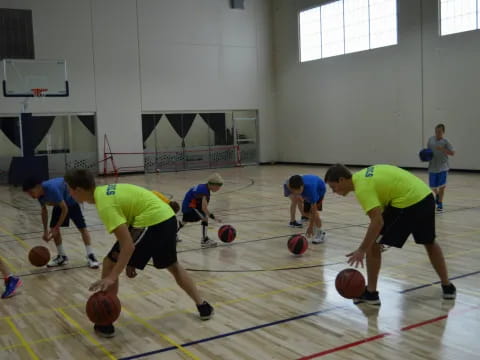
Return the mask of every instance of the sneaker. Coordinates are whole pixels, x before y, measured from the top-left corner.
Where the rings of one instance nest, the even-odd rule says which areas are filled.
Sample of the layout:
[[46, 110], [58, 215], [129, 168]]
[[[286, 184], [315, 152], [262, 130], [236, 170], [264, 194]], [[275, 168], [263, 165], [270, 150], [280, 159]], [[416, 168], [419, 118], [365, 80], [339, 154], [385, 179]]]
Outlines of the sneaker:
[[201, 320], [208, 320], [212, 317], [214, 313], [214, 308], [207, 302], [205, 300], [202, 304], [198, 305], [197, 306], [197, 307], [199, 314]]
[[287, 226], [294, 228], [302, 228], [303, 226], [303, 225], [295, 220], [288, 223], [290, 224]]
[[17, 289], [22, 286], [23, 282], [22, 281], [19, 277], [11, 276], [9, 276], [5, 281], [5, 290], [1, 296], [3, 299], [8, 298], [14, 295], [15, 295]]
[[324, 231], [319, 231], [316, 236], [312, 239], [312, 243], [315, 244], [320, 244], [325, 242], [326, 238], [326, 232]]
[[92, 253], [87, 255], [88, 266], [93, 269], [95, 269], [99, 268], [99, 263], [94, 254]]
[[443, 210], [443, 203], [438, 202], [437, 205], [437, 209], [436, 207], [437, 212], [442, 212]]
[[95, 324], [94, 326], [94, 330], [97, 335], [106, 338], [110, 338], [115, 336], [115, 329], [113, 325], [113, 324], [104, 326]]
[[309, 218], [305, 216], [302, 216], [301, 219], [302, 224], [303, 223], [307, 223], [309, 220]]
[[64, 255], [58, 255], [50, 261], [47, 265], [47, 267], [54, 267], [66, 265], [68, 264], [68, 257]]
[[456, 287], [451, 283], [448, 285], [442, 285], [443, 295], [443, 299], [447, 299], [452, 300], [456, 298]]
[[201, 241], [201, 247], [204, 248], [216, 247], [217, 246], [217, 242], [216, 241], [211, 239], [207, 237]]
[[358, 304], [365, 303], [372, 305], [380, 306], [381, 304], [379, 297], [379, 292], [377, 291], [373, 292], [369, 292], [365, 287], [365, 292], [358, 298], [354, 298], [353, 301], [354, 304]]

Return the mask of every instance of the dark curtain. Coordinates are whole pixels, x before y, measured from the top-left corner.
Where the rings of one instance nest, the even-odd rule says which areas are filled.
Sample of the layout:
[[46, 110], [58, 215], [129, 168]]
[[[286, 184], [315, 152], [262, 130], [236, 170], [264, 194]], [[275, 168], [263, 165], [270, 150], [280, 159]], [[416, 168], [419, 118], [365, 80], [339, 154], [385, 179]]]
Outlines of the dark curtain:
[[94, 115], [76, 115], [82, 123], [89, 131], [92, 135], [95, 135], [95, 126]]
[[0, 60], [6, 58], [14, 58], [19, 59], [23, 58], [30, 59], [34, 58], [33, 26], [32, 23], [32, 10], [8, 9], [2, 8], [4, 9], [0, 9]]
[[214, 131], [215, 145], [229, 145], [233, 144], [233, 137], [227, 136], [225, 116], [225, 113], [201, 113], [199, 114], [209, 127], [211, 129]]
[[[144, 144], [145, 142], [151, 134], [158, 124], [161, 118], [162, 114], [142, 114], [142, 136]], [[145, 144], [144, 147], [145, 149]]]
[[47, 133], [51, 126], [54, 120], [55, 116], [32, 116], [31, 113], [22, 113], [22, 122], [23, 144], [23, 150], [24, 156], [34, 156], [35, 149], [40, 143]]
[[176, 132], [182, 139], [182, 147], [185, 147], [184, 139], [188, 133], [193, 123], [196, 114], [188, 113], [183, 114], [166, 114], [167, 119]]
[[4, 117], [0, 118], [0, 128], [8, 139], [15, 145], [19, 148], [20, 148], [20, 134], [19, 130], [18, 121], [19, 119], [16, 117]]

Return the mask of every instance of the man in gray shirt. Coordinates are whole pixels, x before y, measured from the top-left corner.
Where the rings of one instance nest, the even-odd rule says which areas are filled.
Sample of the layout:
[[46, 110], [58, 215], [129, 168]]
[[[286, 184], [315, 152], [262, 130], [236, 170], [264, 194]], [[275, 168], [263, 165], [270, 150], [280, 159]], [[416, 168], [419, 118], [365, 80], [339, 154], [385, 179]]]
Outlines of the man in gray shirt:
[[447, 139], [443, 137], [445, 132], [445, 128], [444, 124], [438, 124], [435, 128], [435, 136], [430, 137], [428, 141], [427, 147], [433, 151], [433, 157], [429, 164], [428, 170], [429, 174], [429, 184], [434, 192], [437, 206], [437, 211], [443, 211], [443, 201], [447, 179], [447, 176], [449, 168], [448, 156], [453, 156], [455, 153], [452, 146]]

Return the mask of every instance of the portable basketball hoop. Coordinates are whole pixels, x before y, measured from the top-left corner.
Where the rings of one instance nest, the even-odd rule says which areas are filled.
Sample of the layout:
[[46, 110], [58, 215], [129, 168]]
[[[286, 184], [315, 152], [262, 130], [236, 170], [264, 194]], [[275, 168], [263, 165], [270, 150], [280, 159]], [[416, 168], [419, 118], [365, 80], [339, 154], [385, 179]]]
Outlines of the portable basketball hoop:
[[48, 90], [47, 88], [33, 88], [32, 87], [31, 92], [34, 97], [40, 97], [45, 96], [45, 95]]

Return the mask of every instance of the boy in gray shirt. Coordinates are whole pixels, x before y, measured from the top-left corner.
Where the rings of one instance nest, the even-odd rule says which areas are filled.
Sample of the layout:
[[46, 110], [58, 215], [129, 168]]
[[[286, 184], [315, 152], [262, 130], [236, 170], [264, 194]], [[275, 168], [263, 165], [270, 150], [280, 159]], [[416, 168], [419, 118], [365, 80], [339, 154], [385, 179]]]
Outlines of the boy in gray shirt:
[[433, 151], [433, 157], [429, 164], [428, 170], [429, 174], [429, 184], [435, 194], [437, 209], [439, 212], [443, 211], [443, 201], [447, 179], [447, 176], [449, 168], [448, 156], [453, 156], [455, 153], [452, 146], [447, 139], [444, 138], [445, 128], [444, 124], [438, 124], [435, 128], [435, 136], [430, 137], [428, 141], [427, 147]]

